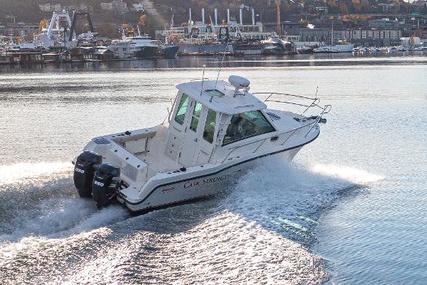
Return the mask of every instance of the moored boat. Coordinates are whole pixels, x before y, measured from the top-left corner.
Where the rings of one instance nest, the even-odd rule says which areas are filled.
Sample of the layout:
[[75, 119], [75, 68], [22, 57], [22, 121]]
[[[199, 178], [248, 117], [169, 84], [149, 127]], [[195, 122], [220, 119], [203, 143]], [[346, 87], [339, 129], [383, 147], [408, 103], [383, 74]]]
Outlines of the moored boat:
[[257, 55], [261, 55], [263, 51], [263, 45], [260, 41], [254, 40], [241, 40], [233, 42], [233, 46], [234, 54], [237, 55], [245, 55], [250, 56]]
[[184, 40], [178, 43], [179, 51], [177, 52], [181, 55], [221, 55], [225, 54], [232, 55], [234, 52], [233, 45], [225, 42], [221, 42], [214, 40], [208, 41], [210, 40], [197, 40], [187, 39], [189, 40]]
[[292, 55], [297, 53], [297, 51], [295, 45], [291, 42], [285, 41], [281, 39], [278, 37], [272, 37], [268, 39], [261, 42], [263, 45], [263, 49], [262, 54], [267, 55]]
[[171, 59], [175, 58], [178, 52], [179, 48], [178, 46], [171, 44], [166, 44], [164, 45], [160, 45], [160, 55], [165, 58], [167, 59]]
[[150, 59], [162, 57], [167, 58], [174, 58], [178, 51], [178, 46], [171, 44], [166, 45], [157, 40], [153, 40], [150, 36], [146, 35], [141, 35], [140, 31], [138, 26], [138, 34], [135, 36], [126, 36], [123, 31], [122, 40], [113, 40], [109, 48], [114, 54], [114, 57], [118, 59], [129, 59], [133, 58], [140, 59]]
[[302, 46], [298, 48], [297, 49], [297, 53], [300, 54], [312, 54], [314, 52], [314, 48], [309, 46]]
[[353, 52], [354, 46], [353, 44], [338, 44], [336, 45], [326, 45], [318, 47], [313, 50], [314, 53], [349, 53]]

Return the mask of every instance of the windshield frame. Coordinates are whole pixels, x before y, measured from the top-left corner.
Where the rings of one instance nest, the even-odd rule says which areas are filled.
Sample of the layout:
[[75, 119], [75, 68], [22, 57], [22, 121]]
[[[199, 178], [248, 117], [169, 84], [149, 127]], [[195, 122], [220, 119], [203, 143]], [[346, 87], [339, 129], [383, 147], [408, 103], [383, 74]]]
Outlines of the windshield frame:
[[[222, 142], [222, 146], [225, 146], [251, 138], [267, 134], [274, 132], [278, 131], [277, 130], [273, 124], [267, 118], [264, 113], [260, 110], [253, 110], [255, 111], [250, 111], [233, 115], [231, 118], [230, 123], [228, 126], [223, 139]], [[253, 134], [247, 136], [243, 136], [230, 141], [226, 141], [227, 134], [229, 133], [229, 130], [233, 123], [233, 119], [237, 116], [241, 117], [242, 114], [250, 113], [254, 113], [255, 112], [260, 115], [260, 117], [272, 128], [268, 131], [262, 132], [257, 132]]]

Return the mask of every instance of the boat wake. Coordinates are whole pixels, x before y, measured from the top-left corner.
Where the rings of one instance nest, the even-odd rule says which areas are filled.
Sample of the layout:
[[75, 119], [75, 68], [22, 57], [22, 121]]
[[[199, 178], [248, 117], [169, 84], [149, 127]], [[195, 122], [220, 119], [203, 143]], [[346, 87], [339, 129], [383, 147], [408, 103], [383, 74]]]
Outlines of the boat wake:
[[21, 182], [24, 180], [30, 180], [34, 178], [39, 179], [43, 177], [50, 177], [53, 175], [58, 176], [58, 174], [68, 174], [72, 171], [71, 163], [61, 162], [42, 162], [38, 163], [20, 163], [9, 165], [0, 165], [0, 186], [13, 183]]
[[311, 167], [311, 172], [320, 174], [324, 176], [334, 177], [352, 183], [360, 185], [368, 185], [369, 183], [373, 183], [384, 179], [384, 177], [379, 175], [370, 173], [366, 171], [350, 167], [334, 165], [332, 164], [317, 164]]
[[316, 240], [312, 232], [323, 209], [330, 207], [341, 195], [351, 194], [354, 189], [365, 189], [370, 183], [374, 183], [383, 179], [383, 177], [350, 167], [323, 164], [305, 165], [289, 163], [277, 156], [261, 160], [256, 166], [240, 179], [237, 185], [226, 198], [224, 203], [229, 210], [256, 222], [271, 230], [304, 244], [309, 244]]
[[13, 169], [22, 169], [20, 173], [0, 186], [0, 257], [0, 279], [7, 283], [19, 282], [86, 283], [173, 283], [180, 279], [190, 283], [261, 283], [267, 280], [280, 280], [288, 284], [319, 284], [326, 279], [322, 258], [314, 255], [304, 246], [315, 240], [314, 229], [322, 209], [329, 207], [342, 195], [355, 189], [363, 189], [383, 178], [361, 170], [333, 165], [318, 164], [311, 166], [287, 163], [277, 156], [263, 159], [251, 169], [223, 194], [210, 200], [152, 212], [146, 215], [130, 218], [125, 209], [117, 206], [98, 211], [92, 201], [79, 199], [74, 190], [70, 169], [53, 167], [50, 163], [26, 166], [29, 171], [15, 166], [1, 168], [2, 179]]
[[[304, 242], [311, 241], [310, 228], [315, 225], [319, 210], [330, 204], [342, 192], [349, 189], [358, 188], [382, 179], [382, 177], [362, 170], [334, 165], [317, 164], [310, 166], [290, 164], [276, 156], [262, 160], [233, 186], [222, 199], [219, 207], [256, 221], [267, 228]], [[0, 227], [0, 241], [15, 240], [30, 235], [58, 238], [89, 230], [122, 220], [129, 216], [125, 210], [117, 206], [98, 211], [93, 201], [78, 199], [70, 176], [71, 172], [69, 163], [53, 162], [51, 163], [23, 163], [0, 167], [0, 215], [3, 221]]]
[[101, 211], [97, 210], [93, 201], [80, 199], [76, 195], [71, 176], [72, 170], [71, 163], [59, 162], [23, 163], [0, 166], [0, 221], [0, 243], [16, 241], [24, 237], [33, 236], [41, 236], [51, 238], [60, 238], [100, 227], [122, 219], [128, 216], [127, 212], [119, 207], [112, 207]]

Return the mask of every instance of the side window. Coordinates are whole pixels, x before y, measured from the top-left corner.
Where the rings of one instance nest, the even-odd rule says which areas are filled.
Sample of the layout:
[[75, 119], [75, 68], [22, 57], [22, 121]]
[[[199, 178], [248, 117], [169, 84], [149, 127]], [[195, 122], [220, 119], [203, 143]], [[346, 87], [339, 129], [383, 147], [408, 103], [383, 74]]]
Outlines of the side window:
[[197, 127], [199, 122], [200, 116], [203, 106], [201, 103], [198, 102], [197, 101], [193, 111], [192, 118], [190, 126], [190, 129], [196, 132], [197, 131]]
[[203, 138], [210, 143], [214, 142], [213, 141], [215, 129], [216, 121], [216, 112], [211, 110], [208, 110], [208, 112], [204, 130], [203, 134]]
[[241, 140], [251, 137], [275, 131], [274, 127], [272, 126], [264, 116], [261, 111], [251, 111], [249, 112], [233, 115], [231, 122], [227, 130], [226, 134], [224, 138], [223, 145], [225, 145]]
[[184, 123], [186, 113], [188, 108], [189, 98], [186, 94], [182, 94], [180, 102], [178, 106], [178, 109], [175, 117], [175, 121], [181, 125]]

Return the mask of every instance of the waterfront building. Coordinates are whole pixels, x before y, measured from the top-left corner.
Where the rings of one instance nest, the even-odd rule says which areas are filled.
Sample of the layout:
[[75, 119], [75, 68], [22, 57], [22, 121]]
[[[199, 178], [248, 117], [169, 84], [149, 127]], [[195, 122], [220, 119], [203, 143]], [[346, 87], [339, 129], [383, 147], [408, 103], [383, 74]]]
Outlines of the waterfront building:
[[334, 30], [334, 40], [339, 41], [349, 42], [357, 45], [368, 46], [379, 46], [398, 45], [402, 36], [402, 31], [398, 29], [377, 29], [361, 28], [357, 29], [352, 29]]
[[8, 23], [4, 25], [0, 25], [0, 35], [16, 37], [24, 38], [27, 37], [32, 37], [33, 34], [39, 31], [39, 27], [38, 24], [30, 24], [22, 22], [18, 22], [16, 23]]
[[62, 8], [61, 4], [43, 3], [45, 4], [39, 4], [39, 7], [42, 12], [57, 12], [62, 10]]
[[110, 11], [114, 11], [120, 13], [118, 14], [123, 14], [129, 11], [128, 7], [126, 3], [120, 0], [114, 0], [110, 2], [104, 2], [100, 3], [100, 6], [102, 10]]
[[373, 19], [368, 21], [368, 27], [374, 29], [398, 29], [399, 27], [399, 21], [395, 19], [393, 20], [392, 20], [388, 18], [383, 18], [379, 19]]

